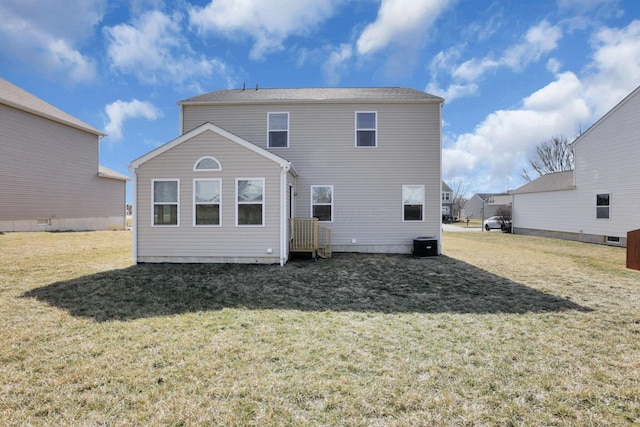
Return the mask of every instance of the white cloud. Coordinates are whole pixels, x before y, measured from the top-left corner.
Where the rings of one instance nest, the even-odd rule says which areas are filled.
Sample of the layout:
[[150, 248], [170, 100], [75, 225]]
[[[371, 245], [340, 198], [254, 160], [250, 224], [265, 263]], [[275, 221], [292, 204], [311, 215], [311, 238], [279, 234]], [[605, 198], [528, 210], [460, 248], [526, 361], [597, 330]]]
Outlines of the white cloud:
[[605, 113], [624, 97], [640, 84], [640, 20], [635, 20], [626, 27], [621, 29], [613, 28], [604, 28], [597, 32], [593, 38], [592, 45], [595, 49], [589, 69], [591, 73], [584, 79], [588, 87], [586, 94], [589, 100], [595, 107], [595, 113], [599, 116]]
[[333, 15], [338, 7], [345, 0], [309, 0], [305, 1], [293, 0], [213, 0], [204, 7], [192, 7], [189, 12], [189, 22], [203, 34], [211, 33], [218, 34], [231, 38], [238, 37], [250, 37], [255, 41], [250, 53], [250, 58], [254, 60], [261, 60], [269, 53], [283, 49], [283, 41], [293, 35], [307, 35], [318, 25]]
[[523, 100], [521, 109], [495, 111], [488, 116], [473, 131], [459, 136], [443, 150], [443, 175], [448, 176], [462, 175], [474, 171], [485, 181], [484, 185], [489, 187], [504, 186], [509, 176], [518, 176], [526, 156], [540, 142], [556, 135], [573, 136], [581, 123], [590, 119], [591, 113], [583, 97], [583, 85], [575, 74], [567, 72], [557, 76], [556, 80]]
[[72, 83], [86, 83], [95, 79], [96, 69], [94, 62], [79, 51], [77, 45], [92, 35], [95, 28], [103, 18], [107, 0], [52, 0], [35, 4], [31, 1], [17, 0], [6, 0], [0, 3], [0, 37], [3, 41], [0, 45], [0, 59], [4, 61], [18, 61], [24, 63], [48, 76], [54, 76]]
[[181, 16], [177, 13], [170, 16], [158, 11], [152, 11], [144, 14], [132, 24], [120, 24], [112, 27], [104, 28], [109, 42], [107, 53], [111, 63], [111, 69], [126, 74], [131, 74], [135, 76], [142, 82], [153, 84], [166, 82], [182, 84], [194, 81], [199, 78], [205, 78], [209, 79], [213, 76], [227, 78], [228, 70], [226, 64], [215, 58], [208, 58], [193, 52], [188, 41], [181, 33]]
[[453, 64], [461, 55], [461, 48], [457, 47], [438, 54], [430, 64], [432, 82], [427, 87], [438, 88], [437, 80], [440, 73], [444, 73], [450, 76], [452, 80], [449, 88], [440, 91], [440, 96], [449, 94], [453, 96], [448, 101], [464, 96], [475, 94], [478, 87], [477, 82], [483, 78], [486, 73], [499, 68], [506, 68], [516, 71], [521, 71], [531, 63], [539, 60], [545, 55], [556, 49], [559, 41], [562, 37], [562, 32], [560, 26], [552, 26], [548, 21], [544, 20], [528, 30], [521, 42], [507, 48], [499, 57], [495, 58], [493, 53], [481, 58], [472, 58], [457, 65]]
[[376, 20], [365, 28], [356, 43], [358, 54], [363, 55], [373, 53], [386, 47], [395, 39], [418, 33], [424, 33], [452, 2], [451, 0], [382, 0]]
[[445, 99], [446, 102], [450, 102], [456, 99], [473, 95], [477, 93], [479, 88], [477, 84], [473, 83], [469, 84], [452, 84], [446, 89], [441, 88], [434, 83], [430, 82], [425, 89], [425, 92], [439, 96]]
[[[481, 190], [498, 191], [504, 189], [508, 177], [518, 177], [529, 155], [539, 143], [559, 134], [572, 139], [579, 129], [596, 121], [636, 87], [640, 81], [640, 21], [634, 21], [623, 29], [603, 28], [594, 35], [592, 43], [594, 50], [591, 60], [582, 78], [571, 72], [557, 74], [555, 80], [522, 100], [521, 108], [496, 111], [488, 115], [472, 132], [447, 138], [443, 152], [443, 176], [477, 175]], [[551, 70], [560, 69], [556, 61], [550, 61], [547, 67]]]
[[537, 61], [544, 55], [556, 49], [558, 42], [562, 37], [562, 32], [559, 26], [551, 26], [548, 21], [544, 20], [537, 25], [529, 29], [525, 36], [525, 41], [510, 48], [505, 52], [499, 63], [499, 64], [515, 70], [520, 70], [532, 62]]
[[342, 44], [336, 48], [332, 48], [328, 58], [323, 65], [323, 69], [326, 81], [330, 85], [335, 85], [339, 82], [341, 75], [346, 70], [346, 62], [353, 56], [353, 50], [351, 44]]
[[108, 122], [105, 126], [105, 133], [114, 140], [120, 140], [123, 136], [123, 128], [124, 122], [130, 119], [142, 118], [153, 121], [162, 116], [162, 113], [152, 104], [146, 101], [141, 101], [134, 99], [131, 101], [126, 101], [118, 100], [110, 104], [105, 107], [105, 112], [108, 118]]

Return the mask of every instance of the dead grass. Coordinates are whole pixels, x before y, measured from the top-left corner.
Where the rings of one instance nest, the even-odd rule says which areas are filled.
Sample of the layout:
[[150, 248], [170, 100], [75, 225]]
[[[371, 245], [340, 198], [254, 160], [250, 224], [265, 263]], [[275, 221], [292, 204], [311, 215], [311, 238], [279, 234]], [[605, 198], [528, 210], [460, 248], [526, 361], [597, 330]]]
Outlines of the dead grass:
[[11, 233], [0, 236], [0, 305], [0, 412], [4, 425], [185, 425], [631, 425], [640, 422], [640, 273], [624, 269], [624, 249], [494, 233], [449, 233], [444, 236], [445, 256], [423, 260], [402, 256], [337, 255], [334, 259], [320, 262], [300, 261], [285, 266], [175, 265], [130, 266], [130, 232], [98, 232], [90, 233]]

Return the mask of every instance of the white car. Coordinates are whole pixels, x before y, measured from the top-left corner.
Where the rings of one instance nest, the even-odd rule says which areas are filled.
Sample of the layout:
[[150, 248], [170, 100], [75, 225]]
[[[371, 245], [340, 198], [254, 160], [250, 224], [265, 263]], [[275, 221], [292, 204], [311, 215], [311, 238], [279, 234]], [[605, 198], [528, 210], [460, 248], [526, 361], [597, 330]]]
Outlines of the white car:
[[502, 228], [502, 222], [500, 217], [498, 216], [493, 216], [488, 218], [488, 219], [484, 221], [483, 226], [486, 231], [490, 231], [492, 229], [496, 229], [501, 230]]

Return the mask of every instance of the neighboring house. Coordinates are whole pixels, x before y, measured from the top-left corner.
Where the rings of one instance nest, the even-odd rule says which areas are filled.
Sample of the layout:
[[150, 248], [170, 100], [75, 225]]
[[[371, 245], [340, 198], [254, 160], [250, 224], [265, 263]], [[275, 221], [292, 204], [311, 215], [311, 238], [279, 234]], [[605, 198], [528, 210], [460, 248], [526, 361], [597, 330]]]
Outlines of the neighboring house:
[[330, 88], [326, 89], [289, 89], [221, 90], [180, 101], [180, 136], [132, 162], [130, 166], [134, 179], [134, 256], [135, 262], [197, 262], [286, 263], [297, 222], [291, 218], [318, 218], [321, 225], [331, 229], [331, 246], [334, 251], [376, 253], [411, 253], [415, 238], [426, 236], [437, 239], [439, 254], [441, 211], [441, 110], [443, 99], [417, 90], [401, 88]]
[[465, 203], [461, 217], [473, 219], [477, 219], [488, 218], [497, 215], [498, 209], [505, 207], [510, 206], [512, 202], [512, 197], [510, 193], [499, 193], [495, 194], [491, 193], [476, 193]]
[[627, 232], [640, 228], [640, 119], [640, 86], [630, 94], [580, 136], [573, 144], [576, 170], [543, 176], [513, 191], [513, 233], [539, 235], [595, 243], [626, 246]]
[[442, 185], [442, 222], [451, 222], [453, 217], [453, 191], [443, 180]]
[[99, 139], [105, 134], [5, 80], [0, 78], [0, 231], [35, 231], [125, 229], [125, 197], [127, 176], [98, 165]]

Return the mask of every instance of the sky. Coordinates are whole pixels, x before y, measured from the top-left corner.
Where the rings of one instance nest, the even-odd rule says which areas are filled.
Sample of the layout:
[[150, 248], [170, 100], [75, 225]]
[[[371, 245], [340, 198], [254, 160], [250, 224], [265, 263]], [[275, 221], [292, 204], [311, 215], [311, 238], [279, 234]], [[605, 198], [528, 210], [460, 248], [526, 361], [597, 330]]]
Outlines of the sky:
[[179, 114], [178, 101], [215, 90], [246, 87], [279, 88], [314, 87], [409, 87], [443, 97], [443, 181], [450, 183], [468, 182], [473, 192], [502, 192], [522, 185], [521, 172], [539, 144], [557, 135], [573, 140], [640, 84], [640, 0], [182, 0], [172, 1], [148, 0], [112, 1], [101, 0], [1, 0], [0, 11], [0, 76], [109, 135], [100, 141], [100, 164], [127, 175], [129, 162], [178, 136]]

